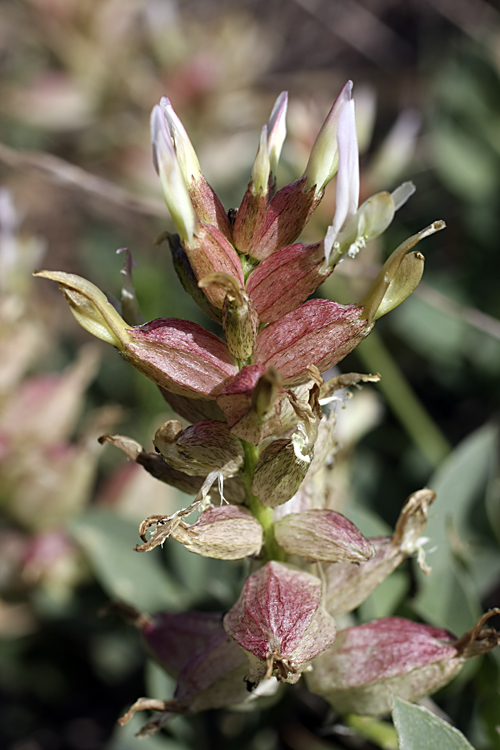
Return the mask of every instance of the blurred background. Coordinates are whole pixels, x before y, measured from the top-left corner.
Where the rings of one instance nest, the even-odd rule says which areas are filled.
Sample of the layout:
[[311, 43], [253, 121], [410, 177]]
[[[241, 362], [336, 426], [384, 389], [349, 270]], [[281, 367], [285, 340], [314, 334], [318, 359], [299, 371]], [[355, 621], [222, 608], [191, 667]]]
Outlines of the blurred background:
[[[137, 295], [145, 317], [181, 317], [212, 325], [181, 290], [166, 248], [153, 242], [163, 229], [172, 229], [149, 154], [149, 113], [162, 95], [168, 95], [196, 147], [205, 176], [229, 208], [239, 204], [247, 184], [261, 129], [279, 92], [289, 90], [288, 134], [278, 174], [279, 186], [300, 177], [318, 130], [344, 81], [353, 79], [361, 155], [361, 199], [411, 178], [418, 189], [383, 237], [337, 269], [319, 293], [344, 303], [359, 301], [385, 258], [404, 238], [441, 218], [449, 228], [419, 245], [427, 260], [424, 280], [410, 300], [378, 323], [376, 330], [341, 366], [342, 371], [380, 372], [383, 380], [358, 392], [339, 410], [338, 449], [331, 480], [336, 506], [370, 535], [389, 533], [408, 493], [427, 485], [439, 492], [428, 530], [432, 576], [424, 579], [409, 565], [396, 572], [355, 614], [352, 624], [397, 613], [463, 634], [485, 608], [500, 605], [500, 491], [497, 434], [500, 384], [500, 10], [485, 0], [87, 0], [2, 0], [0, 11], [0, 747], [10, 750], [151, 750], [392, 748], [395, 738], [387, 721], [367, 726], [341, 721], [299, 683], [282, 701], [256, 713], [213, 712], [188, 720], [178, 717], [161, 736], [140, 742], [133, 737], [138, 725], [117, 730], [116, 719], [139, 696], [169, 697], [173, 683], [147, 660], [138, 633], [105, 608], [110, 599], [121, 599], [144, 611], [230, 608], [245, 576], [244, 565], [199, 559], [174, 543], [149, 555], [133, 555], [138, 522], [149, 514], [170, 512], [184, 502], [177, 491], [157, 482], [96, 438], [108, 430], [130, 435], [150, 450], [153, 432], [170, 414], [153, 385], [77, 326], [55, 286], [30, 276], [39, 267], [82, 274], [113, 298], [120, 298], [124, 246], [132, 252]], [[479, 750], [500, 747], [500, 659], [496, 653], [468, 665], [457, 680], [428, 704], [449, 716]], [[307, 242], [321, 239], [334, 214], [334, 183], [304, 233]]]

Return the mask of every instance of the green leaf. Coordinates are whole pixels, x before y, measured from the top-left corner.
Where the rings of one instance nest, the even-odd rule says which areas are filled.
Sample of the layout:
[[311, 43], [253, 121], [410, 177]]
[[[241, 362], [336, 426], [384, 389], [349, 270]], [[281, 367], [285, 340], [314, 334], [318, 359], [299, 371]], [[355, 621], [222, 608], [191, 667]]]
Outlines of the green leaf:
[[129, 603], [141, 611], [151, 612], [163, 609], [178, 610], [183, 608], [184, 602], [183, 592], [162, 567], [159, 556], [154, 553], [138, 553], [132, 550], [137, 540], [137, 528], [134, 523], [105, 510], [93, 509], [72, 522], [70, 526], [70, 531], [86, 553], [97, 578], [110, 597]]
[[462, 733], [448, 724], [426, 709], [422, 707], [394, 698], [393, 718], [399, 741], [400, 750], [474, 750], [473, 746], [469, 743]]
[[[473, 545], [471, 526], [475, 504], [484, 491], [491, 474], [491, 467], [496, 460], [497, 450], [497, 430], [487, 425], [477, 431], [463, 441], [453, 452], [431, 479], [429, 485], [436, 493], [437, 497], [431, 511], [425, 534], [429, 537], [431, 546], [435, 550], [427, 557], [433, 572], [428, 576], [417, 570], [419, 592], [413, 604], [415, 610], [432, 624], [446, 628], [459, 635], [473, 625], [480, 611], [479, 598], [468, 573], [457, 561], [457, 553], [460, 558], [470, 556]], [[452, 549], [452, 540], [456, 550]]]

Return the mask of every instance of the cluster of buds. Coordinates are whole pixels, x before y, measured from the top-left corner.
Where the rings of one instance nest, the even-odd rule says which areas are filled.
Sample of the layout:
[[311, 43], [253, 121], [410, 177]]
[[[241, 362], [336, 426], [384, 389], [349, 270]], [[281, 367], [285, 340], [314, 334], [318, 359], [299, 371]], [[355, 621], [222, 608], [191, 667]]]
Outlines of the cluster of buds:
[[[348, 519], [328, 506], [328, 494], [319, 492], [313, 480], [333, 448], [334, 413], [323, 409], [338, 389], [377, 377], [351, 373], [324, 381], [321, 375], [342, 360], [370, 333], [377, 319], [404, 301], [421, 280], [424, 258], [414, 246], [445, 226], [440, 220], [406, 240], [390, 255], [363, 300], [347, 305], [311, 296], [346, 254], [353, 258], [366, 243], [381, 234], [415, 189], [407, 182], [391, 193], [381, 191], [359, 206], [359, 164], [351, 83], [346, 83], [318, 135], [302, 178], [276, 192], [276, 169], [285, 136], [286, 94], [280, 95], [262, 132], [250, 181], [239, 209], [227, 212], [204, 177], [190, 139], [167, 98], [154, 108], [151, 119], [153, 159], [177, 234], [165, 234], [181, 284], [211, 319], [221, 325], [225, 340], [192, 322], [163, 317], [143, 324], [136, 303], [127, 259], [121, 316], [98, 288], [88, 281], [68, 273], [45, 271], [36, 274], [58, 282], [78, 322], [93, 334], [116, 347], [124, 359], [159, 386], [168, 404], [185, 421], [169, 420], [154, 435], [155, 453], [148, 453], [132, 439], [117, 435], [103, 436], [156, 477], [194, 496], [187, 507], [169, 516], [153, 515], [141, 523], [139, 552], [148, 552], [172, 537], [196, 554], [227, 560], [252, 557], [251, 572], [234, 607], [225, 616], [200, 614], [133, 616], [154, 655], [178, 680], [175, 697], [168, 701], [140, 699], [126, 716], [146, 707], [160, 713], [143, 731], [156, 731], [171, 715], [247, 702], [283, 683], [296, 683], [304, 672], [310, 689], [328, 699], [337, 709], [377, 714], [387, 712], [393, 692], [413, 700], [438, 688], [452, 677], [466, 659], [496, 644], [496, 636], [475, 631], [466, 642], [441, 631], [395, 617], [337, 632], [335, 617], [353, 611], [406, 557], [416, 555], [424, 571], [423, 534], [433, 493], [423, 489], [408, 498], [392, 538], [366, 539]], [[337, 175], [335, 215], [323, 241], [310, 245], [297, 241], [333, 176]], [[193, 524], [186, 520], [196, 510], [200, 515]]]

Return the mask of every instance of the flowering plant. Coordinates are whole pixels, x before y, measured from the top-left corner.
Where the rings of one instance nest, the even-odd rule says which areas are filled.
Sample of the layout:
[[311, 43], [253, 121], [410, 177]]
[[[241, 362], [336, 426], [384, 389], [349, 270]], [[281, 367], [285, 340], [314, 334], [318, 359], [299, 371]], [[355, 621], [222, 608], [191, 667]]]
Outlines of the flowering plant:
[[[411, 494], [404, 506], [392, 538], [365, 538], [349, 520], [329, 507], [328, 487], [322, 480], [326, 458], [332, 453], [335, 414], [327, 408], [338, 390], [380, 377], [353, 373], [322, 378], [369, 334], [378, 319], [408, 298], [422, 277], [424, 258], [415, 245], [446, 226], [439, 220], [406, 240], [390, 255], [362, 301], [348, 305], [310, 297], [347, 254], [353, 258], [366, 243], [382, 234], [415, 188], [406, 182], [392, 193], [379, 192], [359, 206], [359, 169], [352, 84], [345, 84], [318, 135], [302, 178], [276, 191], [276, 169], [285, 136], [286, 94], [280, 95], [262, 132], [250, 182], [238, 210], [227, 213], [203, 175], [186, 131], [166, 97], [152, 110], [151, 125], [154, 162], [177, 234], [165, 234], [181, 284], [213, 321], [221, 324], [225, 341], [193, 322], [164, 318], [143, 323], [132, 288], [131, 259], [127, 258], [121, 316], [94, 284], [70, 273], [42, 271], [35, 275], [57, 281], [80, 325], [118, 349], [122, 357], [158, 385], [166, 401], [187, 424], [172, 418], [156, 430], [153, 455], [129, 437], [106, 435], [100, 440], [114, 444], [156, 477], [194, 496], [189, 506], [170, 515], [152, 515], [141, 523], [139, 552], [149, 552], [171, 537], [196, 554], [226, 560], [251, 558], [251, 569], [239, 598], [229, 612], [144, 615], [130, 612], [156, 659], [178, 679], [173, 700], [139, 699], [122, 720], [145, 708], [159, 713], [142, 731], [155, 732], [173, 715], [250, 702], [304, 676], [310, 690], [324, 697], [337, 711], [379, 715], [390, 712], [394, 696], [415, 700], [445, 685], [469, 658], [489, 650], [499, 641], [495, 631], [483, 628], [489, 614], [458, 640], [449, 632], [399, 618], [387, 618], [337, 631], [335, 617], [351, 612], [406, 558], [415, 555], [424, 572], [429, 572], [422, 548], [427, 515], [435, 493], [424, 489]], [[308, 245], [297, 241], [333, 176], [337, 175], [335, 215], [323, 241]], [[186, 520], [196, 511], [201, 514], [193, 524]]]

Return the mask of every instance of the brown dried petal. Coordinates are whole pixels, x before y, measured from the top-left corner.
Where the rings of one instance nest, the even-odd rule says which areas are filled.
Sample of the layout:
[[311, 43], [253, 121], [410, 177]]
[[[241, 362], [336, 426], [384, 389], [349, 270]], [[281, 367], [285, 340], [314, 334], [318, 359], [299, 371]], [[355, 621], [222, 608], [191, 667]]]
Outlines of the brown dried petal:
[[161, 387], [180, 395], [205, 399], [214, 399], [223, 388], [226, 381], [237, 373], [238, 369], [225, 344], [216, 336], [195, 323], [174, 319], [158, 319], [144, 325], [129, 330], [130, 340], [125, 346], [121, 356]]
[[275, 535], [278, 542], [288, 553], [298, 555], [308, 560], [328, 562], [342, 562], [359, 563], [364, 562], [374, 556], [375, 550], [368, 541], [350, 521], [339, 513], [329, 510], [312, 509], [301, 512], [288, 514], [275, 524]]
[[167, 465], [159, 455], [146, 452], [140, 444], [131, 438], [120, 435], [110, 435], [106, 434], [99, 438], [99, 443], [110, 443], [124, 452], [128, 458], [143, 466], [153, 477], [174, 487], [188, 494], [197, 494], [202, 486], [202, 478], [198, 477], [190, 476]]
[[379, 619], [379, 620], [340, 631], [333, 646], [315, 660], [311, 673], [307, 675], [308, 688], [313, 692], [321, 695], [340, 713], [352, 712], [367, 715], [381, 715], [391, 710], [394, 695], [410, 701], [435, 691], [447, 683], [460, 669], [462, 662], [457, 658], [457, 651], [453, 644], [454, 637], [447, 631], [396, 617]]
[[310, 462], [297, 457], [292, 441], [288, 439], [278, 439], [265, 448], [261, 454], [256, 465], [252, 485], [252, 491], [260, 500], [263, 504], [269, 507], [275, 507], [284, 503], [291, 499], [298, 490], [310, 466]]
[[250, 275], [247, 282], [247, 292], [251, 298], [257, 310], [260, 320], [267, 323], [271, 323], [276, 321], [305, 301], [330, 274], [332, 269], [323, 272], [324, 260], [324, 252], [322, 244], [317, 243], [313, 245], [294, 244], [286, 246], [278, 250], [257, 266]]
[[258, 554], [262, 546], [262, 540], [263, 530], [261, 524], [245, 509], [229, 505], [206, 510], [195, 524], [189, 525], [182, 522], [173, 530], [171, 536], [182, 544], [190, 551], [205, 557], [228, 560], [234, 560]]
[[224, 629], [252, 656], [250, 679], [259, 679], [274, 673], [282, 681], [295, 682], [306, 665], [314, 656], [322, 652], [333, 642], [336, 632], [335, 622], [323, 609], [321, 603], [321, 583], [316, 577], [288, 565], [272, 561], [247, 578], [244, 588], [237, 603], [224, 618]]
[[355, 348], [368, 334], [373, 326], [361, 318], [363, 309], [355, 306], [344, 306], [328, 300], [315, 299], [304, 303], [276, 322], [265, 327], [258, 335], [254, 355], [255, 364], [265, 366], [274, 365], [283, 377], [285, 384], [294, 385], [305, 382], [310, 378], [307, 368], [313, 364], [322, 372], [336, 364]]

